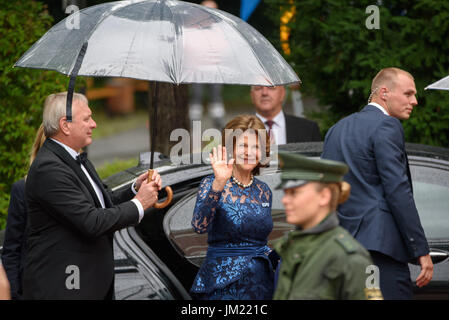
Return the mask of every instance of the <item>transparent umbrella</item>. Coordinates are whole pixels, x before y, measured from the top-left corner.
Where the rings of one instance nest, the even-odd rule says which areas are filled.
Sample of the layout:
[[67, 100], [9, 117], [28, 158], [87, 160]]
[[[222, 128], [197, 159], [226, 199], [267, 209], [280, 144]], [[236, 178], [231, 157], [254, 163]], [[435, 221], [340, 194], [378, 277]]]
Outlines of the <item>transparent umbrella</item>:
[[300, 81], [292, 69], [270, 43], [256, 30], [240, 19], [228, 13], [187, 2], [168, 0], [149, 0], [145, 1], [118, 1], [90, 7], [75, 13], [79, 15], [79, 29], [68, 29], [64, 20], [53, 27], [16, 62], [15, 66], [22, 67], [55, 70], [67, 75], [74, 75], [106, 77], [126, 77], [138, 79], [168, 82], [176, 84], [185, 83], [213, 83], [272, 86], [292, 83]]
[[[289, 65], [270, 43], [255, 29], [240, 19], [226, 12], [187, 2], [170, 0], [143, 0], [141, 1], [117, 1], [89, 7], [74, 13], [79, 19], [79, 28], [68, 28], [66, 22], [70, 16], [53, 27], [43, 36], [18, 60], [14, 66], [21, 67], [54, 70], [70, 76], [67, 104], [67, 119], [71, 121], [71, 105], [76, 76], [111, 77], [125, 77], [152, 81], [156, 81], [153, 120], [157, 112], [157, 82], [166, 82], [175, 84], [186, 83], [211, 83], [274, 86], [300, 82], [298, 77]], [[157, 121], [153, 121], [151, 139], [151, 153], [150, 168], [153, 168], [155, 127]]]
[[435, 82], [426, 87], [425, 90], [430, 89], [445, 90], [449, 90], [449, 76], [446, 77]]

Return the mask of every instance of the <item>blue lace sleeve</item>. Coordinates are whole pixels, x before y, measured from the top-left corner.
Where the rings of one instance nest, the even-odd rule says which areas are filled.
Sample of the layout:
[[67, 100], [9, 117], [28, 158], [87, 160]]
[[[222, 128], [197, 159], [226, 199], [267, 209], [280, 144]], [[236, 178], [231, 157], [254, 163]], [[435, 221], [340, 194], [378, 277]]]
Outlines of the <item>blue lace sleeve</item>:
[[198, 193], [191, 224], [195, 232], [200, 234], [208, 231], [210, 224], [213, 220], [222, 192], [215, 192], [212, 188], [213, 176], [208, 176], [202, 180], [201, 184], [200, 184]]

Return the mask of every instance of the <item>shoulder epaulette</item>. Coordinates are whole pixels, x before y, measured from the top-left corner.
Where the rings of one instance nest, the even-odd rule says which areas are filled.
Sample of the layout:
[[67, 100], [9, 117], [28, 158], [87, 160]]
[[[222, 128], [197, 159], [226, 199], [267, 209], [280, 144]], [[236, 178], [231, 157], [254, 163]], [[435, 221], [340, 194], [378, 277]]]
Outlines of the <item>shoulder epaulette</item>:
[[353, 239], [352, 239], [348, 237], [343, 233], [338, 233], [336, 237], [334, 239], [338, 244], [342, 246], [345, 251], [350, 254], [356, 252], [357, 250], [356, 244], [354, 243]]

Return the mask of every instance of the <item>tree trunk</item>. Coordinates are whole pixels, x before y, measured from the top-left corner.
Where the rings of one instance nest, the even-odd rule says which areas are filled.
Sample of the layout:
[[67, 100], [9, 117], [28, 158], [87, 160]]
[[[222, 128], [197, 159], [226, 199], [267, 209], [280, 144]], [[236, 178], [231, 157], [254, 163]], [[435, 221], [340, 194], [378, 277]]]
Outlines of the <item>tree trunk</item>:
[[[150, 148], [151, 146], [151, 136], [153, 132], [153, 125], [156, 125], [155, 143], [154, 150], [168, 156], [170, 155], [170, 150], [178, 141], [170, 141], [170, 135], [173, 130], [180, 128], [190, 130], [188, 110], [188, 85], [180, 85], [178, 86], [173, 84], [158, 82], [158, 94], [154, 102], [154, 96], [155, 82], [151, 82], [149, 91], [150, 99], [149, 115], [150, 133]], [[153, 123], [155, 102], [157, 103], [157, 118], [156, 123]]]

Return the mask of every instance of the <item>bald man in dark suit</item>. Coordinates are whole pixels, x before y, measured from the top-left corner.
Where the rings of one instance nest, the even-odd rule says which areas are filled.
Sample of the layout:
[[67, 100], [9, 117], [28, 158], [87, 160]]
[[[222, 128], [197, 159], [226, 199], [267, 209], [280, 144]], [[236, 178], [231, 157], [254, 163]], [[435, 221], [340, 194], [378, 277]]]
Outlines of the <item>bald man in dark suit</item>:
[[411, 112], [417, 104], [415, 83], [411, 74], [403, 70], [395, 68], [387, 68], [381, 70], [372, 81], [370, 102], [362, 110], [341, 120], [327, 132], [322, 158], [345, 162], [350, 168], [344, 180], [351, 184], [351, 194], [348, 200], [338, 208], [340, 224], [350, 232], [371, 254], [374, 264], [379, 268], [380, 278], [380, 288], [385, 299], [413, 299], [413, 294], [408, 263], [413, 261], [421, 266], [421, 272], [416, 280], [417, 287], [423, 287], [429, 283], [433, 275], [433, 266], [429, 253], [429, 248], [413, 197], [412, 183], [405, 146], [403, 127], [400, 121], [409, 119]]

